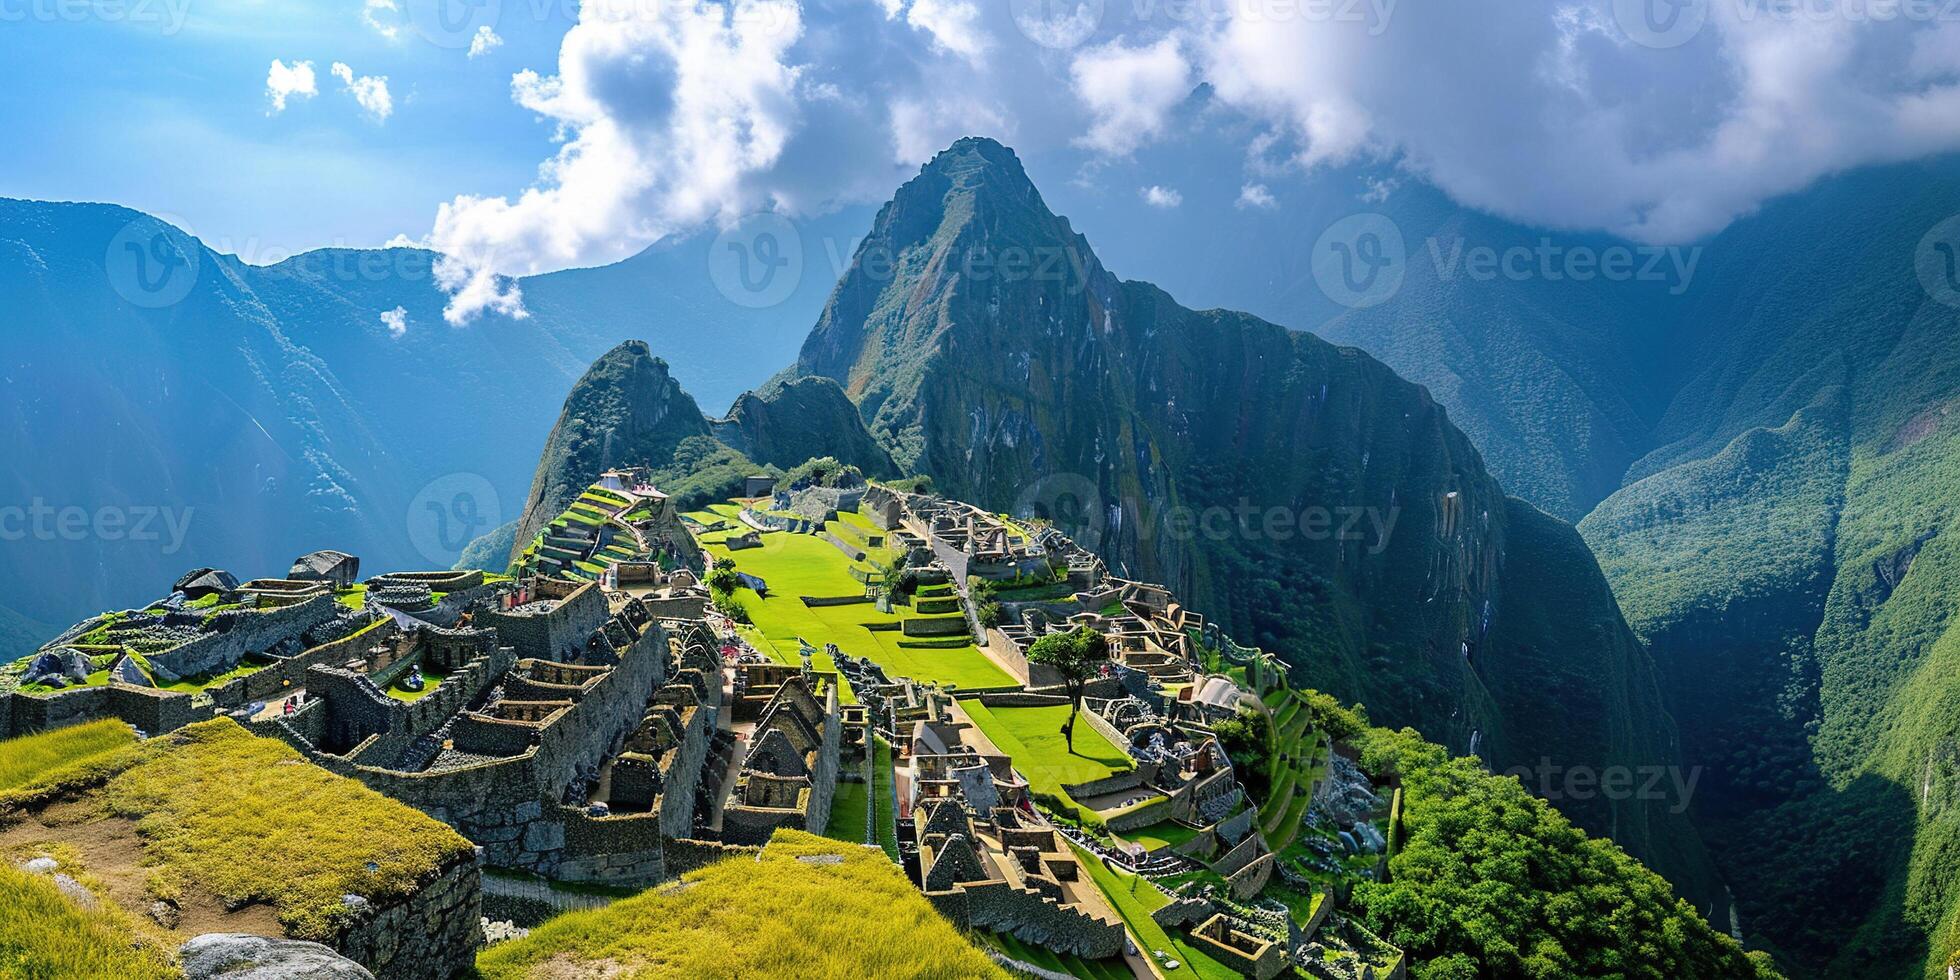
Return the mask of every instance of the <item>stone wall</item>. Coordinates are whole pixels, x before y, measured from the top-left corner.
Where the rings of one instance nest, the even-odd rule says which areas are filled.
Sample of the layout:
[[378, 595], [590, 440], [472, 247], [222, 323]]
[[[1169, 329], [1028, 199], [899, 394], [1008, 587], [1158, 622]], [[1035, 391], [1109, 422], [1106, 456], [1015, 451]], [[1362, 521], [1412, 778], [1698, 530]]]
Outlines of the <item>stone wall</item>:
[[610, 615], [603, 592], [597, 583], [587, 583], [572, 591], [548, 612], [532, 613], [497, 610], [483, 610], [478, 617], [479, 624], [496, 630], [502, 644], [516, 648], [520, 658], [532, 658], [577, 663], [592, 632], [602, 626]]
[[293, 657], [280, 659], [260, 670], [207, 690], [214, 704], [223, 709], [236, 708], [257, 700], [270, 700], [284, 693], [289, 684], [303, 685], [307, 669], [315, 665], [335, 665], [357, 657], [374, 644], [389, 641], [399, 630], [392, 619], [384, 616], [343, 638], [314, 647]]
[[[655, 623], [624, 653], [619, 664], [576, 704], [540, 732], [537, 742], [514, 757], [425, 772], [397, 772], [323, 753], [290, 724], [276, 720], [264, 729], [283, 738], [326, 769], [358, 779], [376, 790], [415, 807], [448, 824], [482, 847], [486, 865], [526, 870], [555, 878], [564, 862], [582, 856], [567, 852], [568, 828], [583, 814], [558, 803], [581, 766], [592, 771], [643, 717], [645, 704], [668, 677], [668, 634]], [[593, 865], [573, 865], [572, 870], [589, 874]]]
[[5, 706], [0, 712], [0, 737], [12, 737], [109, 717], [118, 718], [149, 735], [171, 732], [193, 722], [210, 718], [216, 713], [208, 706], [196, 704], [189, 694], [125, 686], [98, 685], [68, 689], [48, 694], [14, 694], [0, 698]]
[[171, 650], [145, 657], [153, 674], [166, 681], [230, 670], [246, 653], [263, 651], [334, 618], [341, 609], [332, 595], [322, 595], [301, 603], [264, 611], [236, 610], [218, 613], [206, 620], [205, 629], [212, 630]]
[[345, 956], [366, 966], [381, 980], [414, 980], [455, 977], [470, 969], [481, 941], [481, 871], [472, 855], [442, 868], [436, 878], [405, 900], [386, 905], [371, 905], [354, 919], [328, 944]]
[[960, 898], [941, 901], [937, 895], [929, 896], [954, 922], [968, 929], [980, 929], [1007, 934], [1028, 943], [1061, 953], [1091, 959], [1105, 959], [1122, 956], [1126, 936], [1121, 926], [1096, 919], [1073, 908], [1066, 908], [1030, 889], [1019, 888], [1004, 880], [960, 884], [951, 891]]

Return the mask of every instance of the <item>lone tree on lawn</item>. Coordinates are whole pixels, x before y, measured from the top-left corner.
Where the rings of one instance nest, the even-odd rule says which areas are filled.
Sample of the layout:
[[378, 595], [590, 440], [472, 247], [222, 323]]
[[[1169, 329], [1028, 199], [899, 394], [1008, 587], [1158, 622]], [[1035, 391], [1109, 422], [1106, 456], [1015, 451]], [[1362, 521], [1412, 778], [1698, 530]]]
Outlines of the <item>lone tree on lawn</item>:
[[1052, 668], [1062, 677], [1071, 701], [1071, 709], [1067, 720], [1061, 728], [1069, 752], [1073, 753], [1072, 739], [1075, 722], [1081, 706], [1087, 681], [1093, 677], [1107, 656], [1107, 640], [1102, 634], [1084, 626], [1070, 632], [1049, 634], [1037, 639], [1028, 650], [1027, 662]]

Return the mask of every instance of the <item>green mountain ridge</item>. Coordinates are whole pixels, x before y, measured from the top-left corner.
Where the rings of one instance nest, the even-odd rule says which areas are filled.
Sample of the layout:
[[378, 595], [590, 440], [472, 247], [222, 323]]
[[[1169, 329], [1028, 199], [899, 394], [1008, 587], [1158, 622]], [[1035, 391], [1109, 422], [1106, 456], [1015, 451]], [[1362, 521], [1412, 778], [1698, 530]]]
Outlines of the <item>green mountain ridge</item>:
[[[1507, 496], [1431, 396], [1367, 355], [1231, 311], [1187, 311], [1155, 286], [1116, 279], [1065, 221], [1049, 212], [1010, 150], [988, 140], [962, 140], [930, 163], [885, 206], [803, 350], [797, 372], [834, 378], [857, 403], [868, 427], [905, 471], [929, 473], [945, 493], [1008, 512], [1044, 512], [1128, 574], [1165, 583], [1246, 642], [1289, 653], [1303, 684], [1362, 701], [1389, 724], [1412, 724], [1459, 753], [1475, 746], [1498, 766], [1669, 766], [1675, 736], [1646, 655], [1624, 624], [1592, 557], [1572, 529]], [[1568, 814], [1663, 868], [1700, 902], [1713, 903], [1720, 892], [1686, 820], [1659, 801], [1565, 800]], [[1267, 513], [1352, 515], [1358, 541], [1327, 529], [1283, 536], [1263, 530]], [[1231, 529], [1210, 538], [1179, 526], [1209, 513]], [[1021, 256], [1020, 274], [1005, 272], [1007, 255]]]

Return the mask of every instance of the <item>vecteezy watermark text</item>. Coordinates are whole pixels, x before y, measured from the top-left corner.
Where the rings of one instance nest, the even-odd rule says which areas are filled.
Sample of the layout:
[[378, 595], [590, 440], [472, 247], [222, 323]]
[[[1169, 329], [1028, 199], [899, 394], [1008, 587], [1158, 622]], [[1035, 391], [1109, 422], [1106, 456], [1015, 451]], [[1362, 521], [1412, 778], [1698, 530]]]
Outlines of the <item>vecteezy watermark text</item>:
[[75, 505], [58, 506], [36, 497], [26, 505], [0, 505], [0, 541], [100, 541], [163, 542], [162, 554], [176, 554], [184, 544], [194, 509], [152, 505], [84, 507]]
[[163, 35], [173, 35], [183, 29], [192, 0], [0, 0], [0, 23], [77, 23], [92, 21], [138, 25], [161, 25]]
[[1663, 765], [1594, 767], [1588, 766], [1563, 766], [1542, 757], [1536, 766], [1514, 766], [1503, 771], [1502, 775], [1517, 777], [1527, 791], [1549, 802], [1583, 802], [1599, 799], [1615, 802], [1633, 801], [1667, 803], [1672, 814], [1686, 812], [1703, 773], [1702, 766], [1687, 767]]
[[1662, 284], [1670, 295], [1679, 295], [1689, 287], [1702, 253], [1701, 246], [1613, 245], [1598, 247], [1587, 245], [1564, 245], [1544, 236], [1533, 246], [1518, 245], [1501, 248], [1485, 245], [1468, 245], [1462, 237], [1447, 239], [1432, 237], [1425, 240], [1439, 279], [1449, 283], [1461, 275], [1478, 282], [1501, 280], [1589, 281], [1596, 280]]

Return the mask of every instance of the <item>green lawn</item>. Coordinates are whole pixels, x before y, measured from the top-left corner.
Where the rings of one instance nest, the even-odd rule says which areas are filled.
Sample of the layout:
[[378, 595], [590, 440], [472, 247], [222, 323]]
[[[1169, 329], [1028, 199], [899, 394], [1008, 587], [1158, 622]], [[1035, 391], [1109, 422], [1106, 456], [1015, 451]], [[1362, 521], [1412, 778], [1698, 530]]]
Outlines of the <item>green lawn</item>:
[[879, 843], [893, 862], [900, 860], [896, 823], [895, 804], [896, 806], [892, 746], [881, 736], [874, 736], [875, 741], [872, 790], [873, 796], [875, 830]]
[[64, 767], [134, 743], [136, 735], [129, 725], [113, 718], [33, 734], [0, 742], [0, 790], [10, 789]]
[[1198, 835], [1199, 831], [1167, 820], [1133, 831], [1126, 832], [1119, 835], [1125, 839], [1143, 846], [1151, 850], [1155, 850], [1160, 847], [1181, 845]]
[[848, 782], [840, 780], [836, 786], [828, 823], [824, 833], [826, 837], [852, 843], [866, 843], [867, 809], [870, 803], [868, 786], [862, 782]]
[[380, 906], [409, 896], [442, 865], [468, 859], [473, 845], [449, 827], [404, 804], [311, 764], [284, 742], [256, 737], [228, 718], [216, 718], [135, 745], [93, 754], [0, 793], [0, 813], [37, 809], [59, 799], [77, 797], [81, 811], [135, 820], [152, 891], [165, 896], [195, 883], [232, 908], [260, 901], [271, 906], [291, 937], [306, 939], [330, 938], [353, 914], [341, 896], [358, 893]]
[[0, 976], [24, 978], [91, 978], [123, 980], [168, 980], [180, 974], [169, 965], [169, 948], [137, 932], [120, 912], [109, 908], [84, 908], [62, 894], [50, 877], [20, 871], [0, 860], [0, 919]]
[[447, 675], [443, 673], [424, 668], [422, 672], [424, 681], [422, 691], [409, 691], [402, 687], [399, 679], [388, 687], [385, 692], [392, 698], [408, 703], [412, 703], [434, 692]]
[[[1146, 880], [1108, 867], [1096, 856], [1071, 844], [1083, 866], [1137, 938], [1142, 954], [1156, 962], [1166, 978], [1199, 978], [1203, 980], [1237, 980], [1241, 974], [1191, 947], [1180, 937], [1171, 936], [1151, 918], [1151, 913], [1170, 903], [1169, 897]], [[1161, 949], [1179, 962], [1177, 970], [1169, 969], [1151, 954]]]
[[[863, 595], [866, 587], [850, 575], [851, 559], [819, 536], [778, 532], [762, 535], [763, 547], [731, 551], [708, 536], [703, 546], [719, 560], [732, 560], [739, 570], [763, 579], [769, 588], [768, 599], [742, 588], [737, 593], [757, 628], [748, 636], [758, 649], [782, 663], [799, 663], [799, 636], [821, 650], [826, 643], [836, 643], [844, 652], [872, 659], [894, 675], [970, 689], [1016, 686], [1013, 678], [971, 644], [956, 648], [926, 649], [900, 646], [905, 634], [896, 629], [871, 630], [870, 625], [895, 625], [912, 616], [908, 610], [884, 615], [871, 603], [823, 607], [804, 606], [800, 596], [830, 597]], [[820, 652], [814, 660], [818, 670], [832, 670], [835, 665]]]
[[961, 707], [999, 749], [1012, 757], [1015, 767], [1027, 778], [1032, 792], [1063, 796], [1061, 786], [1102, 778], [1133, 767], [1127, 755], [1084, 722], [1077, 721], [1073, 753], [1069, 749], [1060, 730], [1069, 713], [1068, 706], [988, 708], [976, 699], [960, 700]]
[[254, 673], [264, 668], [268, 664], [242, 661], [230, 670], [218, 674], [201, 677], [185, 678], [166, 683], [159, 682], [155, 685], [161, 690], [184, 693], [195, 693], [225, 684], [232, 680]]

